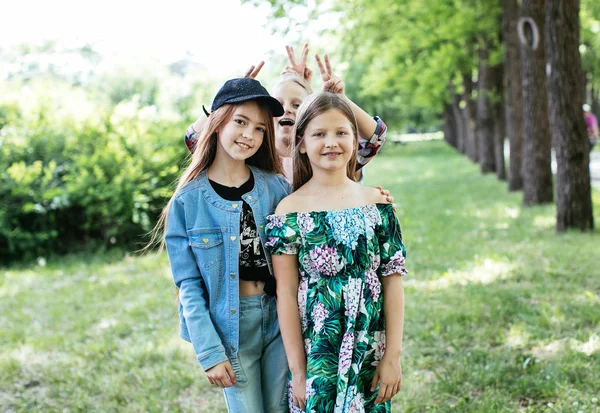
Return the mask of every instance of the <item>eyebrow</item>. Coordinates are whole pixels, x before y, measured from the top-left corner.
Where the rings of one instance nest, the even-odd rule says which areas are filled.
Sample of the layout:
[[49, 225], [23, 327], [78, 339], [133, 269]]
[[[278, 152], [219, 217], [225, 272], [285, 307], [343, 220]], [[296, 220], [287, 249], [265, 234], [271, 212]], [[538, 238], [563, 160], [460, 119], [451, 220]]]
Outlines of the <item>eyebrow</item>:
[[[236, 113], [235, 112], [234, 116], [238, 116], [243, 118], [248, 121], [250, 121], [252, 120], [248, 117], [242, 114]], [[257, 122], [258, 125], [267, 126], [262, 122]]]
[[[335, 129], [339, 131], [340, 130], [345, 129], [343, 130], [348, 130], [352, 129], [345, 126], [339, 126], [335, 128]], [[311, 130], [313, 131], [322, 131], [328, 129], [327, 127], [319, 127], [321, 128], [315, 128]]]

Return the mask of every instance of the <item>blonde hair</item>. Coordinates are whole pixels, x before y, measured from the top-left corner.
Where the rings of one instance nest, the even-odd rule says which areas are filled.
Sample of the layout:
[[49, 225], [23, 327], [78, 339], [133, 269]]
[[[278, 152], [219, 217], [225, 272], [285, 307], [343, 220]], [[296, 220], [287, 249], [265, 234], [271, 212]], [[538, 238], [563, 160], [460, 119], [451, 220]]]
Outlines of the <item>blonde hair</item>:
[[313, 94], [313, 90], [310, 84], [303, 77], [299, 75], [295, 72], [284, 72], [276, 83], [273, 87], [273, 89], [281, 85], [290, 82], [297, 83], [300, 87], [306, 91], [307, 95]]
[[[216, 155], [218, 143], [218, 131], [230, 121], [238, 104], [226, 104], [211, 113], [205, 126], [202, 131], [192, 155], [190, 164], [179, 177], [175, 191], [161, 213], [157, 223], [151, 233], [151, 238], [148, 244], [141, 251], [145, 251], [158, 245], [161, 252], [165, 244], [164, 235], [166, 229], [167, 219], [171, 205], [175, 196], [180, 189], [210, 167], [214, 161]], [[272, 120], [273, 115], [269, 107], [260, 101], [255, 101], [258, 105], [266, 129], [262, 143], [257, 152], [246, 160], [246, 164], [254, 166], [268, 172], [283, 174], [280, 157], [276, 154], [274, 125]]]
[[327, 92], [322, 92], [310, 96], [305, 100], [301, 106], [297, 115], [294, 129], [293, 166], [293, 189], [297, 190], [312, 178], [313, 173], [309, 158], [306, 153], [300, 153], [300, 148], [305, 139], [304, 134], [310, 122], [318, 116], [330, 110], [339, 110], [350, 122], [355, 144], [354, 145], [353, 153], [347, 165], [346, 171], [347, 175], [350, 179], [355, 180], [355, 174], [357, 159], [357, 146], [356, 141], [358, 128], [356, 120], [351, 108], [344, 98], [338, 94]]

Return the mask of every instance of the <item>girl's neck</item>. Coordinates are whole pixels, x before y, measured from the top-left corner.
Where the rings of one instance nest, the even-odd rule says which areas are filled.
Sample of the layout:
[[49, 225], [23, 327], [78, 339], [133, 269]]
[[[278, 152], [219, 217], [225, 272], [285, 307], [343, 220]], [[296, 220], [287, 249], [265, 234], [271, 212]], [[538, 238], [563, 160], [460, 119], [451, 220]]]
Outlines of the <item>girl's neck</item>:
[[250, 170], [244, 160], [235, 160], [227, 156], [222, 156], [221, 151], [217, 150], [217, 153], [213, 162], [208, 169], [207, 173], [209, 179], [222, 185], [230, 187], [238, 187], [247, 182], [250, 177]]
[[320, 189], [332, 193], [343, 191], [345, 187], [353, 182], [347, 177], [345, 169], [332, 171], [319, 169], [313, 169], [313, 175], [309, 181], [309, 183], [313, 190], [318, 190]]

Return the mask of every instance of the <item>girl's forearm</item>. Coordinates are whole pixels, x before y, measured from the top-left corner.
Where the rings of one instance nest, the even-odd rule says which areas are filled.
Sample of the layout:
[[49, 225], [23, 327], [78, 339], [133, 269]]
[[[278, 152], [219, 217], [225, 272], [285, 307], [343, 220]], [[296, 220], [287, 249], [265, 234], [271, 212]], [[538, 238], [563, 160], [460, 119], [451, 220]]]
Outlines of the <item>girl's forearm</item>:
[[356, 119], [358, 127], [358, 132], [361, 137], [365, 138], [369, 138], [376, 132], [377, 123], [371, 115], [370, 115], [348, 98], [347, 97], [347, 101], [351, 107], [353, 113]]
[[403, 329], [404, 317], [404, 292], [403, 288], [402, 277], [397, 274], [380, 278], [383, 286], [384, 312], [386, 332], [386, 348], [385, 353], [396, 357], [400, 357], [402, 350]]
[[290, 293], [278, 294], [277, 299], [277, 309], [281, 333], [285, 351], [287, 356], [289, 367], [292, 374], [306, 374], [306, 357], [305, 355], [296, 295]]

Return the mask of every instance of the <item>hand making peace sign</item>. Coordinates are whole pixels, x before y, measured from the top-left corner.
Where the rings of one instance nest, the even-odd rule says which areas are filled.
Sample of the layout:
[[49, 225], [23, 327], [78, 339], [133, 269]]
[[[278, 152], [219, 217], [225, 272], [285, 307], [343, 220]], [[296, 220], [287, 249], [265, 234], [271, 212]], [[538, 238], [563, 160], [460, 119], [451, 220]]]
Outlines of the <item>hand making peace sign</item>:
[[243, 77], [246, 78], [256, 78], [256, 77], [264, 65], [264, 61], [262, 61], [256, 66], [252, 65]]
[[293, 47], [286, 45], [286, 49], [290, 65], [286, 67], [286, 69], [281, 73], [283, 74], [291, 72], [294, 72], [301, 76], [302, 76], [309, 84], [312, 78], [312, 71], [308, 68], [306, 64], [309, 51], [308, 44], [307, 42], [304, 46], [301, 57], [299, 62], [296, 62], [295, 57], [295, 53]]
[[345, 90], [345, 85], [342, 79], [334, 74], [332, 70], [328, 55], [326, 54], [324, 57], [325, 63], [325, 67], [323, 64], [318, 54], [316, 54], [315, 58], [319, 67], [321, 78], [323, 81], [323, 91], [331, 92], [333, 93], [344, 94]]

